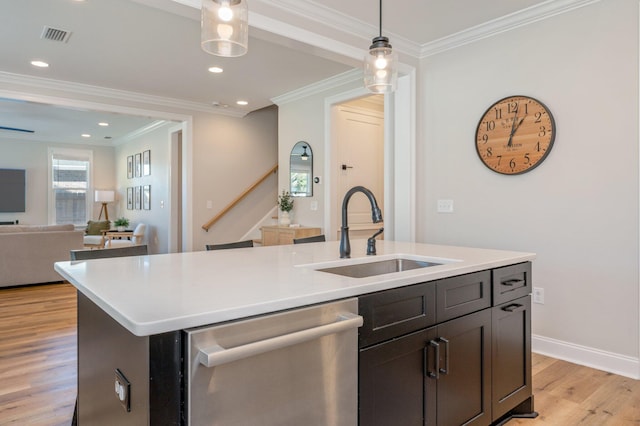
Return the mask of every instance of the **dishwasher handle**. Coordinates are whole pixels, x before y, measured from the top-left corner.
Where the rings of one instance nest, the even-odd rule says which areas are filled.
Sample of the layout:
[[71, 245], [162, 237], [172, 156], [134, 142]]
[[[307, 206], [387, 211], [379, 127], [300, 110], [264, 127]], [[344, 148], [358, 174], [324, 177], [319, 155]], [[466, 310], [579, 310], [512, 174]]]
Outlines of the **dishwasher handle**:
[[204, 348], [199, 349], [198, 359], [201, 364], [207, 367], [213, 367], [268, 352], [308, 341], [328, 335], [337, 333], [362, 326], [363, 322], [362, 316], [351, 313], [341, 313], [335, 322], [328, 324], [279, 336], [227, 349], [219, 345], [214, 345]]

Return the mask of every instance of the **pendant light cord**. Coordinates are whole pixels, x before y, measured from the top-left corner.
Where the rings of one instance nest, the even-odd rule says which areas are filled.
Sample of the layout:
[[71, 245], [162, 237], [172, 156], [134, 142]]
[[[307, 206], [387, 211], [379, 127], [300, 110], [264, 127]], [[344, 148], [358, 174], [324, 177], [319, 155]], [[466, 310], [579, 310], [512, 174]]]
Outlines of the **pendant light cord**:
[[379, 36], [382, 37], [382, 0], [380, 0], [379, 3]]

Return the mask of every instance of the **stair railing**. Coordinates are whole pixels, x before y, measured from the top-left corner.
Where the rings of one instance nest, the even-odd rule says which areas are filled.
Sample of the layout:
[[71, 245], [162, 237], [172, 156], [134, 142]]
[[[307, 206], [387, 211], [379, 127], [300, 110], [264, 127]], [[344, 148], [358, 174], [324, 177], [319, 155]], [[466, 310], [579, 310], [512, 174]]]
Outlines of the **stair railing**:
[[224, 208], [215, 216], [201, 227], [208, 232], [209, 229], [221, 218], [227, 213], [256, 188], [265, 180], [272, 174], [276, 172], [278, 168], [278, 165], [276, 165], [266, 173], [253, 184], [243, 192]]

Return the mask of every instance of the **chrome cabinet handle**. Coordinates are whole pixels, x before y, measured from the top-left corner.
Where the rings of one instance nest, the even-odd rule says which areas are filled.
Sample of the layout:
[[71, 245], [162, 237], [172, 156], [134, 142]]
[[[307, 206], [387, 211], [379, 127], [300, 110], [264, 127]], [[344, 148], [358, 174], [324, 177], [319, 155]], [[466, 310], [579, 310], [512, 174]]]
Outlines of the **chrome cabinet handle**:
[[[425, 376], [438, 380], [440, 376], [440, 370], [439, 363], [440, 353], [439, 349], [440, 345], [436, 341], [432, 340], [428, 342], [428, 345], [424, 348], [425, 364], [428, 366], [425, 369]], [[429, 372], [428, 365], [428, 354], [429, 348], [434, 348], [435, 352], [434, 361], [434, 370]]]
[[337, 333], [362, 326], [363, 322], [362, 316], [351, 313], [343, 313], [338, 315], [336, 322], [279, 336], [246, 344], [228, 349], [216, 344], [205, 348], [199, 348], [198, 361], [203, 365], [207, 367], [213, 367], [290, 346], [312, 340], [327, 335]]
[[520, 304], [511, 304], [507, 306], [500, 308], [504, 311], [509, 312], [511, 313], [519, 311], [524, 310], [524, 305]]
[[445, 344], [445, 368], [440, 368], [440, 372], [443, 374], [449, 374], [449, 360], [450, 356], [449, 345], [449, 340], [445, 338], [441, 337], [438, 339]]

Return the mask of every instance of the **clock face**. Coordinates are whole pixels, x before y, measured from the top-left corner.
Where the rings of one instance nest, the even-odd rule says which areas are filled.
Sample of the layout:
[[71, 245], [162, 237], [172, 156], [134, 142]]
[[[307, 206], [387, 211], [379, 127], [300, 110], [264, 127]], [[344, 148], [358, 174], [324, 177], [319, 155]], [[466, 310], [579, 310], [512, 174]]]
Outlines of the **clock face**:
[[548, 155], [553, 145], [556, 132], [555, 123], [552, 115], [546, 106], [535, 99], [525, 96], [511, 96], [498, 101], [491, 106], [480, 119], [476, 132], [476, 150], [482, 162], [489, 168], [498, 173], [510, 175], [520, 174], [530, 171], [540, 164]]

